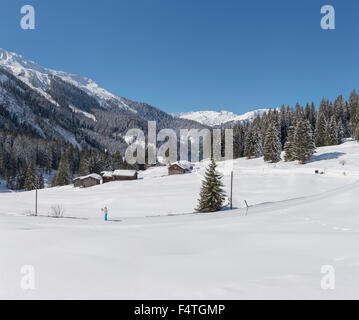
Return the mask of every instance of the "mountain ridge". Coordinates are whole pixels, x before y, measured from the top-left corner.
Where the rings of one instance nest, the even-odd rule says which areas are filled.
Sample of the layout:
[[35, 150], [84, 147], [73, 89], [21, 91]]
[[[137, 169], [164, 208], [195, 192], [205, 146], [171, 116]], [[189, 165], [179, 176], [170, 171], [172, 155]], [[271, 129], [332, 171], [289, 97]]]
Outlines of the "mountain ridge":
[[220, 111], [221, 112], [208, 110], [178, 113], [173, 113], [172, 115], [179, 118], [183, 119], [192, 120], [208, 126], [214, 127], [229, 124], [229, 123], [234, 124], [240, 122], [246, 122], [246, 121], [250, 122], [254, 120], [257, 116], [262, 115], [270, 110], [270, 107], [265, 109], [256, 109], [240, 115], [237, 115], [232, 112], [224, 110]]
[[129, 128], [138, 128], [147, 132], [147, 121], [156, 121], [158, 129], [171, 128], [176, 130], [188, 128], [202, 128], [206, 126], [194, 121], [176, 118], [161, 110], [144, 102], [137, 102], [111, 93], [89, 78], [43, 67], [32, 61], [26, 59], [19, 54], [0, 49], [0, 128], [15, 131], [21, 129], [43, 138], [70, 141], [75, 145], [113, 152], [119, 151], [124, 152], [127, 146], [124, 136]]

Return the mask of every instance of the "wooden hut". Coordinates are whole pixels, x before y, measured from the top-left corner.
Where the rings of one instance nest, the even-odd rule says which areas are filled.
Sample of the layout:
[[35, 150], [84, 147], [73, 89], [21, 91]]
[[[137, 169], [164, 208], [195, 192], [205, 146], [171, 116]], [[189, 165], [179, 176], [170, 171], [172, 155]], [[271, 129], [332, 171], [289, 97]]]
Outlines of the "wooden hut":
[[170, 164], [168, 167], [168, 173], [169, 175], [173, 175], [184, 174], [189, 172], [193, 169], [193, 165], [186, 161], [181, 161]]
[[103, 171], [102, 173], [101, 171], [102, 180], [103, 178], [103, 183], [106, 183], [114, 181], [113, 172], [114, 171]]
[[113, 181], [130, 180], [137, 180], [138, 178], [138, 174], [136, 170], [115, 170], [113, 173]]
[[75, 187], [87, 188], [90, 187], [101, 184], [102, 177], [100, 175], [96, 174], [90, 174], [90, 175], [79, 177], [78, 177], [73, 180], [74, 186]]

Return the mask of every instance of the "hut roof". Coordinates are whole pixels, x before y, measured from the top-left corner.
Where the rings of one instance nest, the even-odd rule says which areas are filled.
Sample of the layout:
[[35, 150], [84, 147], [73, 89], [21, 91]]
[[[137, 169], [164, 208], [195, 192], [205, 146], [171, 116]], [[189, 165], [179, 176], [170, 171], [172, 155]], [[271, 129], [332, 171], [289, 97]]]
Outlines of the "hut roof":
[[116, 170], [113, 172], [113, 176], [121, 176], [132, 177], [136, 175], [137, 171], [135, 170]]
[[193, 166], [190, 162], [183, 160], [181, 161], [175, 162], [170, 165], [170, 167], [174, 165], [176, 165], [180, 167], [185, 170], [190, 170]]
[[110, 178], [113, 177], [113, 171], [105, 171], [101, 172], [102, 177]]
[[84, 180], [89, 178], [93, 178], [97, 180], [102, 180], [102, 177], [100, 175], [93, 173], [94, 174], [90, 174], [86, 176], [83, 176], [75, 178], [73, 181], [80, 180]]

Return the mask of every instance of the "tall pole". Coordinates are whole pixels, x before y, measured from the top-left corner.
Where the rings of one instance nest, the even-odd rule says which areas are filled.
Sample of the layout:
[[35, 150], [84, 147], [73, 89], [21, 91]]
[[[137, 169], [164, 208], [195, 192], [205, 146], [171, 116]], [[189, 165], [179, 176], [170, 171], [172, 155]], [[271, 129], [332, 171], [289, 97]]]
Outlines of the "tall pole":
[[231, 173], [231, 182], [230, 197], [230, 208], [232, 211], [233, 207], [233, 170]]

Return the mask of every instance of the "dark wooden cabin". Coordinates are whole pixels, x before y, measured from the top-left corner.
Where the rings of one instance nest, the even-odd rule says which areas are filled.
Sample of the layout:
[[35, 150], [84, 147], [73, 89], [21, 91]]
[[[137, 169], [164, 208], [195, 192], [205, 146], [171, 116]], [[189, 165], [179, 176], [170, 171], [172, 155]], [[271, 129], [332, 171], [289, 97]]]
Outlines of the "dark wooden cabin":
[[106, 183], [114, 181], [113, 172], [111, 171], [103, 171], [102, 173], [101, 171], [102, 180], [103, 178], [103, 183]]
[[191, 172], [191, 169], [193, 169], [193, 165], [189, 164], [191, 163], [183, 162], [176, 162], [168, 166], [168, 174], [171, 175], [185, 174], [186, 173]]
[[135, 170], [115, 170], [113, 173], [113, 181], [131, 180], [137, 180], [138, 178], [138, 172]]
[[74, 186], [75, 187], [86, 188], [101, 184], [102, 177], [100, 175], [96, 174], [89, 174], [91, 175], [80, 177], [78, 177], [73, 180]]

